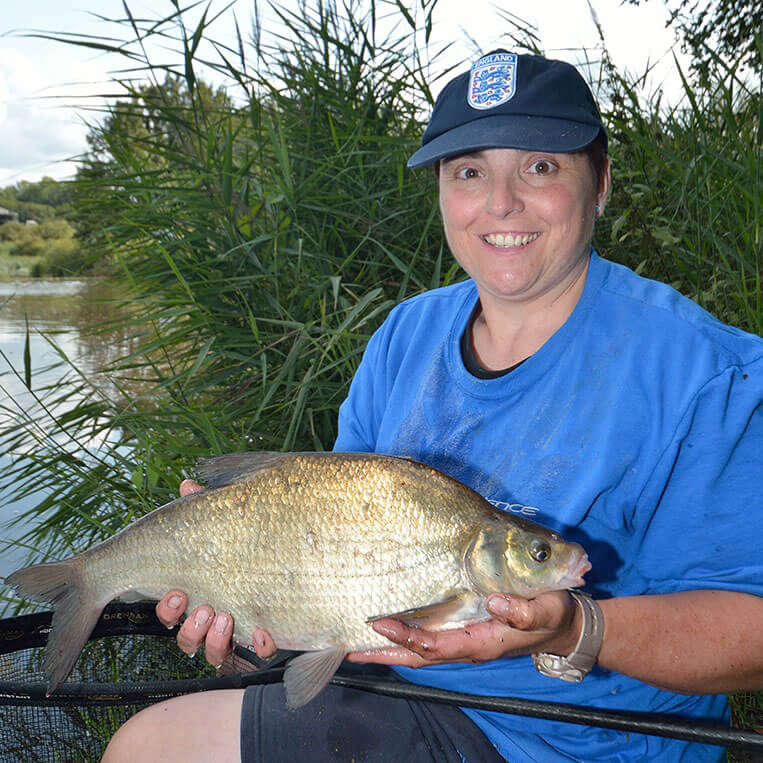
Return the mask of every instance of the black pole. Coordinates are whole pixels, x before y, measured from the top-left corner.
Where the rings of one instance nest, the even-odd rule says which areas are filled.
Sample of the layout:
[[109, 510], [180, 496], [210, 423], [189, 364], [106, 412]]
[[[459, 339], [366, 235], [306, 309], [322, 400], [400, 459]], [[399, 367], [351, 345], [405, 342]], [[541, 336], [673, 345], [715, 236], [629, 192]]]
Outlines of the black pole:
[[332, 680], [334, 684], [395, 697], [442, 703], [462, 707], [520, 715], [657, 736], [675, 738], [693, 742], [749, 749], [763, 753], [763, 734], [727, 728], [725, 725], [691, 720], [682, 721], [665, 714], [641, 713], [596, 709], [569, 704], [517, 699], [509, 697], [487, 697], [449, 691], [418, 685], [393, 682], [336, 674]]

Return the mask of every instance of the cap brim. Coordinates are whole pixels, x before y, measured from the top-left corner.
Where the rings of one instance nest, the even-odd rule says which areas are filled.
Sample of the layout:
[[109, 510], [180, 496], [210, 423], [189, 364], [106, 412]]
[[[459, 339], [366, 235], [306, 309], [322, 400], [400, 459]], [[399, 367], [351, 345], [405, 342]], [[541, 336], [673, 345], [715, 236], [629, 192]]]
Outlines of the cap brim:
[[454, 128], [434, 138], [412, 155], [407, 163], [408, 167], [414, 169], [451, 156], [489, 148], [508, 148], [559, 153], [567, 153], [583, 149], [595, 140], [600, 131], [600, 126], [552, 118], [515, 115], [508, 119], [504, 114], [480, 118]]

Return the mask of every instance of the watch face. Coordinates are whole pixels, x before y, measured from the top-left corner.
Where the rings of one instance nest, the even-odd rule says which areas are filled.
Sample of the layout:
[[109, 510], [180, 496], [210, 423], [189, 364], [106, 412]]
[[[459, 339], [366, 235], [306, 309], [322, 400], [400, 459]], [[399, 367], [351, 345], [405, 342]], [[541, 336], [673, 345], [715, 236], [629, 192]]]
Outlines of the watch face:
[[583, 621], [582, 630], [576, 646], [572, 653], [565, 657], [546, 653], [533, 654], [532, 658], [536, 668], [542, 674], [570, 682], [579, 682], [586, 676], [596, 662], [601, 646], [603, 635], [603, 616], [597, 603], [586, 594], [575, 591], [569, 591], [572, 597], [580, 607], [583, 615]]
[[[578, 682], [582, 680], [589, 671], [585, 668], [577, 667], [571, 664], [567, 658], [546, 653], [532, 654], [533, 661], [538, 672], [544, 675], [570, 682]], [[575, 655], [579, 657], [582, 655]]]

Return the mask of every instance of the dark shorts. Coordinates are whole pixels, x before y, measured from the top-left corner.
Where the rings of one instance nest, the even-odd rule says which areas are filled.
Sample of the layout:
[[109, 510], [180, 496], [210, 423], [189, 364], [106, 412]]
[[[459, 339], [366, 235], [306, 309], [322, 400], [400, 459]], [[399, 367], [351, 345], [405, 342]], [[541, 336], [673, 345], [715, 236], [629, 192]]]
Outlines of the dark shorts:
[[[387, 697], [360, 690], [329, 685], [310, 703], [296, 710], [286, 709], [282, 683], [247, 687], [244, 696], [241, 725], [241, 763], [269, 763], [285, 761], [345, 761], [350, 762], [423, 761], [463, 763], [497, 763], [504, 760], [479, 728], [458, 708], [442, 704]], [[343, 664], [342, 672], [378, 676], [386, 680], [398, 680], [393, 672], [383, 667]]]

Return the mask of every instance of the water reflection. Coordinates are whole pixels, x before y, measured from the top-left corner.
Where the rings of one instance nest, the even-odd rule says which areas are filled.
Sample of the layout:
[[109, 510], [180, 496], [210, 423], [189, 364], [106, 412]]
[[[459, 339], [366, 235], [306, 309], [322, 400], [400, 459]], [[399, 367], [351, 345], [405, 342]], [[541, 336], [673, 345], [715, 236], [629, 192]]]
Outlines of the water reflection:
[[[114, 293], [104, 282], [88, 279], [29, 279], [0, 282], [0, 348], [4, 357], [0, 356], [0, 430], [40, 411], [33, 392], [55, 390], [60, 383], [65, 398], [69, 389], [64, 380], [73, 376], [73, 368], [95, 382], [98, 370], [125, 354], [127, 341], [124, 330], [113, 329], [108, 332], [92, 332], [93, 328], [114, 317]], [[19, 526], [10, 531], [1, 525], [43, 500], [44, 494], [39, 492], [20, 501], [10, 502], [0, 493], [0, 547], [3, 540], [20, 537], [26, 528]], [[0, 553], [0, 578], [15, 569], [25, 560], [27, 552], [20, 549], [8, 549]], [[29, 365], [31, 372], [31, 394], [25, 384], [25, 348], [29, 336]], [[71, 408], [83, 399], [72, 394], [62, 404]], [[10, 465], [10, 457], [0, 455], [0, 469], [7, 470]], [[51, 425], [49, 434], [61, 440], [66, 438]], [[63, 363], [57, 348], [72, 363]], [[99, 443], [89, 442], [89, 447], [97, 447]]]

